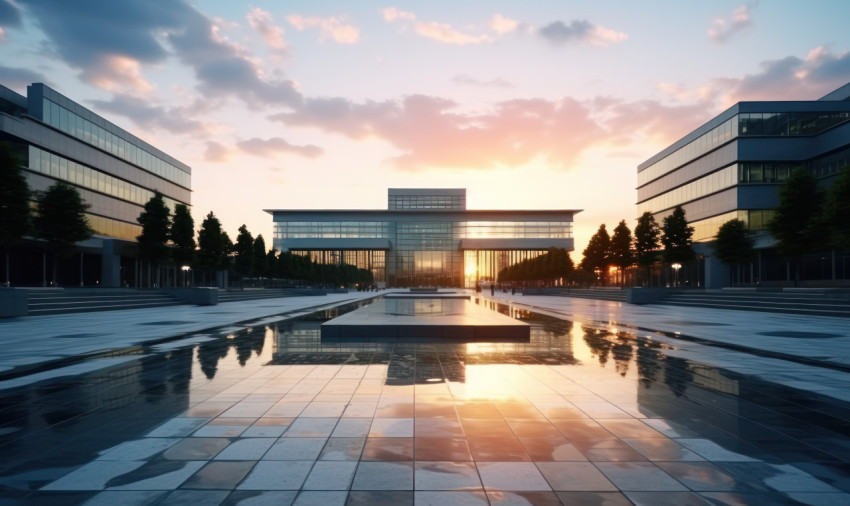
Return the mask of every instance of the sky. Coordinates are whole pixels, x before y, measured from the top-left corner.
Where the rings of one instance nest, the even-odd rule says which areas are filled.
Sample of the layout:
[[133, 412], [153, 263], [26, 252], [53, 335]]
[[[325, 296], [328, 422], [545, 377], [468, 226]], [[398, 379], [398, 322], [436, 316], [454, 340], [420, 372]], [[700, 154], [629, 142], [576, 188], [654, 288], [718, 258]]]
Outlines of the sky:
[[693, 1], [448, 1], [409, 2], [178, 0], [0, 0], [0, 83], [24, 95], [30, 82], [43, 82], [192, 167], [192, 212], [197, 225], [212, 210], [233, 239], [242, 223], [271, 244], [272, 220], [262, 209], [386, 209], [388, 188], [466, 188], [468, 209], [581, 209], [574, 222], [575, 261], [601, 223], [612, 230], [622, 218], [633, 228], [636, 218], [636, 166], [740, 100], [814, 100], [850, 81], [850, 3], [845, 0]]

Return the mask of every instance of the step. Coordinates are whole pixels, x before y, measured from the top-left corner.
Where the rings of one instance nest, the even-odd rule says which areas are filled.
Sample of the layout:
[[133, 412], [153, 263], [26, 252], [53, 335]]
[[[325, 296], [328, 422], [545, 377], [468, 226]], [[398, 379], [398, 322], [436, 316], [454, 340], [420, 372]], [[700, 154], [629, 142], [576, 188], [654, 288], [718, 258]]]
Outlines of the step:
[[792, 307], [779, 309], [777, 308], [736, 304], [703, 303], [693, 302], [684, 302], [668, 301], [666, 300], [660, 303], [666, 305], [689, 307], [695, 307], [717, 309], [742, 310], [751, 311], [767, 312], [804, 315], [819, 316], [850, 317], [850, 309], [842, 309], [838, 310], [828, 309], [809, 309]]
[[671, 296], [663, 300], [666, 302], [683, 302], [706, 303], [733, 305], [738, 305], [742, 304], [746, 305], [755, 306], [785, 308], [792, 308], [796, 307], [805, 308], [844, 308], [850, 310], [850, 303], [843, 301], [808, 301], [803, 302], [791, 300], [770, 300], [736, 299], [720, 298], [705, 296]]
[[95, 306], [89, 305], [84, 307], [74, 308], [30, 308], [27, 313], [32, 316], [37, 315], [65, 314], [76, 313], [102, 311], [109, 311], [129, 309], [137, 309], [181, 305], [177, 301], [165, 303], [143, 303], [106, 306]]

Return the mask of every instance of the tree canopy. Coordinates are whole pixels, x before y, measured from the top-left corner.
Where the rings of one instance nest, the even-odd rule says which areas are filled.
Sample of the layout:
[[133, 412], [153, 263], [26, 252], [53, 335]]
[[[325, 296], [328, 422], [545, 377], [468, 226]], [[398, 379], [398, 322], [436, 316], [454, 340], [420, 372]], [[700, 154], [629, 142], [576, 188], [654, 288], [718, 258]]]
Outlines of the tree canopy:
[[254, 276], [263, 277], [268, 274], [269, 261], [265, 247], [265, 242], [262, 234], [260, 234], [254, 239], [253, 248], [253, 258]]
[[137, 238], [139, 250], [139, 257], [143, 260], [158, 264], [166, 260], [170, 254], [167, 244], [171, 227], [171, 214], [164, 201], [163, 195], [157, 191], [155, 194], [145, 205], [137, 220], [142, 227], [142, 233]]
[[38, 211], [34, 221], [35, 228], [38, 236], [46, 241], [50, 249], [55, 253], [61, 256], [70, 256], [76, 251], [75, 244], [92, 236], [93, 232], [88, 223], [85, 213], [90, 206], [84, 202], [75, 188], [62, 181], [58, 181], [37, 197]]
[[754, 242], [746, 225], [743, 221], [736, 219], [725, 222], [719, 229], [714, 244], [714, 254], [720, 261], [728, 265], [735, 265], [747, 263], [754, 257]]
[[[778, 250], [781, 254], [792, 257], [798, 257], [804, 254], [820, 249], [824, 242], [824, 236], [820, 211], [821, 197], [817, 187], [817, 180], [815, 175], [805, 169], [799, 168], [792, 171], [787, 182], [780, 187], [778, 195], [779, 203], [773, 218], [768, 224], [768, 229], [776, 240]], [[848, 198], [845, 194], [841, 198]]]
[[633, 241], [631, 231], [627, 225], [625, 220], [622, 220], [615, 229], [610, 241], [610, 261], [615, 265], [622, 269], [629, 267], [634, 263], [635, 259], [634, 251], [632, 245]]
[[664, 246], [663, 256], [666, 263], [670, 264], [675, 263], [683, 263], [691, 261], [695, 258], [692, 236], [694, 231], [693, 227], [689, 226], [686, 217], [684, 209], [680, 206], [676, 206], [672, 214], [664, 218], [661, 230], [662, 232], [661, 241]]
[[189, 209], [186, 205], [180, 204], [176, 204], [170, 232], [170, 239], [173, 245], [172, 257], [176, 265], [180, 266], [187, 265], [191, 265], [194, 260], [196, 244], [194, 237], [195, 233], [194, 226], [194, 222]]
[[605, 224], [601, 224], [599, 228], [589, 241], [587, 246], [583, 252], [583, 258], [580, 264], [580, 268], [588, 272], [592, 272], [598, 269], [605, 271], [608, 265], [610, 253], [611, 241]]
[[223, 239], [226, 234], [222, 231], [220, 222], [211, 210], [203, 221], [198, 234], [198, 240], [197, 263], [199, 268], [214, 269], [219, 269], [225, 261], [226, 256], [229, 252], [229, 246]]
[[20, 239], [29, 231], [30, 219], [30, 207], [29, 203], [30, 191], [24, 175], [20, 169], [21, 160], [13, 151], [12, 146], [7, 142], [1, 142], [0, 147], [0, 247], [6, 248]]
[[237, 273], [241, 276], [249, 276], [253, 275], [254, 265], [254, 241], [253, 237], [244, 223], [238, 230], [238, 234], [235, 246], [236, 257], [234, 266]]
[[634, 245], [636, 262], [640, 265], [647, 268], [657, 261], [657, 256], [659, 245], [660, 230], [656, 221], [651, 212], [648, 211], [643, 213], [639, 219], [635, 229]]
[[832, 246], [845, 251], [850, 250], [850, 166], [843, 166], [827, 192], [823, 211], [824, 217], [830, 231], [830, 241]]

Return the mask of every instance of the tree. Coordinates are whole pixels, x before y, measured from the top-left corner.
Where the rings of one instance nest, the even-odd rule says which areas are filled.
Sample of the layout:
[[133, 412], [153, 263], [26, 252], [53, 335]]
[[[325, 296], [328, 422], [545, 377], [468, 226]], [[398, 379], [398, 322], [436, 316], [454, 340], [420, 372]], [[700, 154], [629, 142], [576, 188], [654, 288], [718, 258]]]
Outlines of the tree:
[[828, 191], [825, 200], [823, 212], [825, 222], [827, 223], [830, 231], [830, 242], [833, 247], [840, 250], [850, 251], [850, 198], [850, 166], [843, 166]]
[[167, 243], [171, 226], [170, 217], [170, 211], [166, 205], [161, 193], [155, 192], [154, 196], [146, 203], [142, 212], [136, 220], [142, 227], [142, 233], [137, 238], [140, 258], [148, 263], [148, 282], [150, 286], [150, 264], [156, 264], [156, 281], [159, 282], [160, 264], [169, 257], [169, 248]]
[[267, 276], [272, 277], [280, 277], [279, 272], [280, 272], [278, 252], [274, 247], [268, 250], [266, 257], [266, 270]]
[[736, 219], [725, 222], [719, 229], [714, 244], [714, 254], [720, 261], [730, 266], [734, 265], [738, 266], [749, 262], [753, 258], [754, 252], [754, 242], [746, 225], [743, 221]]
[[253, 250], [254, 241], [253, 237], [244, 223], [238, 230], [239, 233], [236, 240], [235, 249], [236, 256], [235, 261], [235, 270], [242, 278], [253, 275], [254, 265], [254, 248]]
[[206, 269], [212, 271], [220, 268], [225, 261], [228, 250], [228, 245], [223, 240], [223, 234], [220, 222], [211, 210], [203, 221], [198, 234], [198, 241], [197, 264], [199, 268]]
[[[817, 187], [817, 179], [811, 172], [799, 168], [792, 171], [787, 182], [780, 187], [778, 195], [779, 203], [773, 218], [768, 224], [768, 229], [776, 240], [778, 250], [780, 254], [799, 260], [804, 254], [821, 249], [825, 241], [822, 216], [820, 210], [821, 195]], [[795, 285], [800, 281], [800, 269], [798, 265], [795, 275]], [[840, 197], [847, 199], [846, 195]]]
[[85, 213], [90, 206], [83, 201], [76, 189], [64, 182], [58, 181], [37, 197], [38, 212], [34, 221], [37, 236], [46, 241], [48, 249], [52, 250], [54, 257], [53, 282], [55, 286], [57, 279], [58, 257], [67, 257], [73, 255], [76, 250], [76, 243], [92, 237], [93, 231], [89, 226]]
[[663, 255], [665, 262], [669, 264], [689, 262], [695, 258], [692, 236], [694, 231], [693, 227], [689, 226], [686, 217], [684, 209], [680, 206], [676, 206], [672, 214], [664, 218], [661, 230], [662, 231], [661, 242], [664, 247]]
[[646, 269], [648, 280], [650, 267], [657, 261], [658, 250], [659, 246], [660, 229], [651, 212], [647, 211], [642, 214], [638, 221], [635, 231], [634, 244], [635, 258], [638, 264]]
[[610, 260], [620, 269], [621, 285], [624, 283], [625, 275], [625, 269], [634, 263], [635, 256], [632, 247], [632, 236], [631, 231], [627, 225], [625, 220], [622, 220], [615, 229], [610, 241]]
[[607, 274], [607, 269], [610, 251], [610, 238], [606, 228], [605, 224], [601, 224], [597, 232], [591, 238], [587, 246], [583, 252], [583, 258], [580, 264], [580, 268], [587, 272], [601, 271], [601, 276], [604, 278]]
[[170, 232], [170, 238], [172, 245], [171, 257], [179, 268], [192, 265], [195, 255], [196, 243], [194, 237], [195, 233], [194, 226], [194, 222], [189, 209], [186, 205], [180, 204], [176, 204]]
[[253, 255], [254, 275], [258, 277], [262, 277], [266, 276], [269, 270], [269, 261], [265, 247], [265, 243], [262, 234], [258, 234], [253, 243]]
[[0, 244], [5, 254], [5, 273], [6, 285], [10, 285], [9, 270], [9, 250], [11, 246], [22, 238], [29, 231], [30, 217], [30, 208], [29, 203], [30, 193], [26, 178], [20, 169], [21, 160], [13, 151], [10, 143], [2, 142], [0, 146]]

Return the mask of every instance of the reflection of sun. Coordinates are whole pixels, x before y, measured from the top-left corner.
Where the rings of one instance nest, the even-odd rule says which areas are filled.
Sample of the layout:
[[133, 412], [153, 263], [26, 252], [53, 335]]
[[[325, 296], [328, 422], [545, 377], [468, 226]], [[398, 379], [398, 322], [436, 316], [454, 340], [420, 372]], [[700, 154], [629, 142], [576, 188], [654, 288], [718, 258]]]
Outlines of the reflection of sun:
[[477, 270], [476, 265], [472, 262], [468, 262], [465, 269], [465, 273], [466, 277], [474, 277], [476, 274]]

